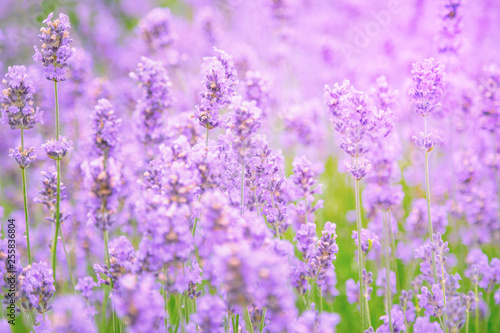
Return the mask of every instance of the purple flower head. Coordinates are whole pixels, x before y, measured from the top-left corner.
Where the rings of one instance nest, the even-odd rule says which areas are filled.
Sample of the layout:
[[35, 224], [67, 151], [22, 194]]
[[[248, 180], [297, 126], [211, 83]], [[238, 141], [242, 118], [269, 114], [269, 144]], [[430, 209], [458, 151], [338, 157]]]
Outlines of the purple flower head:
[[29, 78], [25, 66], [14, 66], [8, 68], [8, 73], [4, 76], [8, 79], [3, 79], [2, 82], [6, 87], [2, 92], [0, 99], [2, 107], [2, 115], [0, 123], [9, 125], [11, 129], [28, 129], [33, 128], [35, 124], [42, 121], [43, 112], [37, 107], [33, 107], [34, 99], [33, 95], [35, 91], [33, 83]]
[[302, 253], [305, 260], [308, 261], [314, 253], [315, 245], [317, 241], [316, 232], [316, 224], [310, 222], [306, 224], [301, 224], [300, 228], [297, 232], [295, 239], [297, 243], [298, 250]]
[[35, 160], [37, 156], [35, 153], [35, 149], [36, 148], [32, 147], [28, 149], [24, 149], [22, 152], [20, 145], [17, 149], [9, 149], [9, 156], [14, 158], [22, 170], [26, 168]]
[[260, 110], [256, 107], [255, 102], [249, 102], [245, 101], [241, 102], [235, 101], [231, 115], [231, 119], [228, 125], [230, 132], [233, 137], [232, 148], [236, 154], [236, 158], [240, 164], [245, 164], [249, 159], [256, 148], [255, 135], [260, 126]]
[[439, 322], [430, 322], [430, 318], [427, 316], [423, 316], [425, 317], [418, 317], [415, 322], [413, 329], [413, 333], [443, 333], [442, 329], [440, 327]]
[[219, 296], [206, 295], [197, 299], [197, 312], [192, 316], [193, 322], [198, 325], [198, 329], [192, 326], [192, 330], [188, 329], [188, 333], [224, 333], [224, 326], [223, 324], [227, 311], [226, 307], [223, 301]]
[[[46, 219], [50, 222], [56, 223], [55, 222], [57, 218], [56, 213], [57, 191], [57, 171], [52, 171], [47, 173], [45, 172], [41, 172], [42, 177], [43, 175], [42, 188], [40, 192], [41, 198], [37, 198], [33, 201], [43, 204], [50, 214]], [[64, 209], [60, 208], [60, 212], [59, 221], [63, 222], [71, 215], [64, 210]], [[64, 193], [66, 189], [65, 185], [61, 183], [60, 186], [61, 193], [60, 198], [61, 202], [67, 197]]]
[[270, 97], [270, 82], [262, 76], [261, 72], [247, 71], [245, 75], [245, 79], [246, 97], [249, 101], [255, 101], [257, 106], [264, 111], [267, 107], [269, 103]]
[[398, 91], [391, 88], [389, 85], [385, 76], [381, 75], [375, 79], [376, 87], [372, 90], [372, 94], [376, 102], [378, 108], [385, 111], [390, 109], [395, 105], [396, 99], [398, 95]]
[[403, 311], [401, 311], [397, 305], [394, 305], [391, 311], [392, 327], [392, 331], [390, 330], [389, 319], [388, 315], [381, 316], [380, 318], [385, 323], [379, 327], [376, 331], [378, 333], [387, 333], [406, 332], [405, 319]]
[[120, 130], [121, 120], [117, 117], [112, 105], [108, 100], [103, 98], [98, 100], [98, 103], [95, 107], [91, 115], [91, 124], [93, 139], [93, 147], [98, 156], [103, 155], [109, 156], [111, 152], [115, 150], [118, 142], [118, 134]]
[[[385, 295], [386, 291], [387, 284], [386, 279], [386, 270], [387, 269], [383, 268], [378, 271], [378, 273], [376, 282], [376, 286], [380, 288], [376, 292], [377, 296], [381, 296]], [[395, 274], [391, 269], [390, 274], [390, 284], [391, 294], [393, 295], [397, 293], [396, 280], [396, 276]]]
[[[110, 265], [105, 265], [102, 267], [98, 265], [93, 265], [100, 284], [110, 284], [110, 280], [114, 284], [124, 275], [132, 272], [132, 269], [136, 260], [135, 255], [135, 250], [126, 236], [121, 236], [109, 242], [109, 247]], [[108, 278], [105, 280], [101, 280], [99, 273], [103, 273]]]
[[331, 269], [333, 269], [332, 261], [336, 259], [335, 255], [339, 249], [336, 243], [337, 234], [335, 233], [336, 225], [327, 221], [322, 232], [322, 236], [319, 241], [317, 246], [312, 256], [309, 264], [310, 266], [311, 275], [315, 277], [319, 285], [325, 284], [327, 277], [327, 272]]
[[118, 207], [118, 196], [121, 186], [121, 176], [120, 171], [113, 158], [109, 158], [106, 162], [102, 156], [89, 163], [86, 160], [81, 166], [84, 176], [84, 186], [88, 192], [88, 223], [94, 226], [100, 230], [108, 230], [115, 220], [115, 214]]
[[500, 67], [496, 64], [490, 64], [492, 65], [485, 66], [481, 72], [479, 80], [479, 89], [482, 99], [481, 112], [479, 122], [482, 129], [493, 133], [497, 132], [500, 127]]
[[412, 139], [415, 143], [417, 147], [425, 152], [429, 152], [438, 144], [442, 143], [442, 141], [443, 141], [441, 137], [432, 133], [425, 134], [421, 131], [418, 137], [414, 135]]
[[446, 325], [449, 332], [459, 332], [464, 325], [466, 320], [466, 307], [464, 306], [460, 297], [455, 297], [448, 300], [446, 306]]
[[48, 141], [40, 147], [47, 153], [47, 155], [51, 158], [56, 160], [60, 160], [67, 155], [67, 153], [73, 150], [73, 140], [67, 140], [66, 137], [59, 136], [59, 140], [53, 139], [48, 140]]
[[373, 283], [373, 279], [372, 276], [373, 276], [372, 272], [367, 272], [366, 269], [363, 269], [362, 275], [362, 279], [364, 286], [364, 298], [368, 300], [372, 299], [371, 298], [371, 293], [373, 289], [370, 285]]
[[295, 325], [294, 330], [295, 333], [327, 333], [336, 332], [335, 327], [339, 324], [340, 320], [340, 316], [338, 314], [325, 312], [320, 313], [314, 310], [307, 310], [299, 317]]
[[[376, 253], [380, 251], [380, 241], [378, 235], [369, 229], [362, 229], [361, 234], [361, 248], [365, 256], [373, 249]], [[358, 232], [354, 229], [352, 233], [352, 237], [357, 247], [358, 243]]]
[[444, 70], [444, 65], [438, 62], [435, 63], [432, 57], [421, 62], [414, 63], [411, 73], [414, 75], [412, 79], [412, 85], [409, 90], [409, 94], [413, 100], [414, 109], [417, 114], [425, 117], [431, 114], [440, 106], [439, 99], [442, 93]]
[[153, 276], [149, 275], [136, 276], [131, 274], [125, 274], [118, 282], [118, 287], [121, 291], [120, 295], [112, 298], [113, 306], [119, 315], [123, 318], [123, 322], [128, 326], [128, 330], [132, 333], [151, 332], [156, 332], [164, 328], [163, 320], [164, 318], [164, 304], [162, 296], [159, 292]]
[[95, 309], [88, 307], [84, 300], [80, 297], [75, 295], [65, 295], [54, 299], [53, 310], [52, 330], [49, 332], [60, 333], [72, 332], [77, 333], [95, 333], [96, 329], [93, 318]]
[[140, 133], [139, 139], [144, 142], [158, 141], [160, 139], [161, 129], [163, 125], [162, 114], [173, 104], [174, 100], [171, 89], [172, 84], [162, 62], [152, 60], [146, 57], [141, 57], [141, 61], [138, 65], [136, 71], [129, 74], [132, 79], [137, 82], [142, 89], [142, 95], [137, 104], [135, 110], [135, 115]]
[[359, 282], [357, 283], [352, 279], [348, 279], [346, 282], [346, 290], [347, 300], [350, 304], [354, 304], [359, 302], [359, 295], [360, 293]]
[[47, 79], [57, 82], [66, 80], [66, 75], [69, 70], [68, 67], [68, 59], [74, 54], [74, 49], [70, 47], [70, 44], [73, 40], [69, 37], [69, 31], [71, 27], [69, 19], [67, 15], [60, 13], [59, 18], [52, 21], [53, 13], [50, 13], [48, 17], [41, 23], [45, 23], [48, 27], [42, 27], [38, 36], [42, 43], [40, 51], [35, 45], [34, 48], [35, 52], [33, 59], [38, 62], [41, 62], [45, 69], [45, 75]]
[[[416, 237], [421, 237], [426, 235], [428, 230], [428, 224], [427, 201], [423, 198], [413, 200], [410, 212], [406, 220], [406, 228], [410, 233]], [[431, 208], [432, 215], [431, 218], [434, 232], [444, 233], [448, 224], [447, 211], [446, 207], [435, 204], [434, 203]]]
[[138, 24], [141, 36], [153, 51], [160, 51], [164, 48], [169, 46], [176, 39], [176, 35], [172, 30], [172, 16], [169, 8], [155, 8], [148, 13]]
[[441, 29], [438, 38], [439, 45], [438, 49], [440, 53], [457, 53], [461, 45], [461, 41], [459, 37], [462, 26], [462, 17], [461, 0], [443, 0], [442, 3], [443, 3], [440, 14], [441, 18]]
[[370, 168], [371, 165], [369, 161], [362, 161], [364, 162], [355, 163], [354, 165], [348, 162], [345, 162], [345, 165], [346, 169], [351, 175], [355, 180], [360, 180], [365, 177], [368, 172], [369, 172]]
[[43, 314], [52, 309], [50, 304], [55, 291], [54, 282], [52, 270], [45, 261], [39, 263], [35, 263], [27, 267], [23, 270], [23, 274], [19, 277], [20, 281], [19, 300], [23, 308], [27, 311], [35, 310], [39, 313]]
[[87, 276], [83, 278], [78, 278], [78, 282], [75, 287], [75, 290], [80, 291], [83, 297], [87, 299], [89, 299], [91, 296], [93, 292], [93, 288], [99, 286], [99, 284], [94, 281], [93, 277], [89, 276]]
[[216, 56], [204, 58], [202, 68], [203, 76], [202, 85], [203, 89], [200, 95], [202, 99], [200, 104], [196, 106], [194, 116], [199, 122], [201, 126], [211, 129], [218, 127], [220, 124], [220, 117], [219, 112], [228, 106], [234, 93], [234, 86], [238, 83], [237, 78], [237, 74], [231, 57], [223, 51], [215, 49]]
[[433, 284], [430, 291], [425, 285], [421, 289], [421, 294], [417, 295], [419, 302], [419, 306], [424, 309], [427, 316], [431, 316], [438, 317], [442, 315], [445, 309], [444, 305], [443, 292], [441, 288], [440, 284]]

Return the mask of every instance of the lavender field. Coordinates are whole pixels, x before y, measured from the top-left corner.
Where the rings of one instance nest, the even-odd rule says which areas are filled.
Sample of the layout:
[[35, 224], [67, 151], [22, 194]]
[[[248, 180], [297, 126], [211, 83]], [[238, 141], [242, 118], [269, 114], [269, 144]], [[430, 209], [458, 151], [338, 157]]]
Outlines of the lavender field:
[[162, 332], [249, 333], [412, 332], [417, 333], [500, 332], [500, 1], [493, 0], [49, 0], [0, 0], [0, 67], [2, 87], [0, 129], [0, 298], [0, 332], [75, 333]]

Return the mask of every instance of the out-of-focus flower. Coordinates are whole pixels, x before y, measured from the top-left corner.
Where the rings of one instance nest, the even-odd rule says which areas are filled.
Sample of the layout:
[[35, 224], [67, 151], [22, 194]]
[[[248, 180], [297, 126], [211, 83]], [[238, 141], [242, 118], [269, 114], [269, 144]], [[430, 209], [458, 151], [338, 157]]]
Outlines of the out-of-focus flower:
[[28, 149], [24, 149], [22, 152], [20, 145], [17, 149], [10, 149], [9, 152], [9, 156], [14, 158], [22, 170], [26, 168], [35, 160], [37, 156], [35, 153], [35, 149], [36, 148], [32, 147]]
[[173, 32], [172, 25], [172, 16], [169, 8], [155, 8], [148, 13], [142, 20], [140, 20], [138, 25], [142, 37], [151, 49], [155, 51], [160, 51], [164, 48], [169, 46], [176, 38], [176, 34]]
[[47, 155], [51, 158], [56, 160], [60, 160], [67, 155], [67, 153], [73, 150], [73, 140], [67, 140], [66, 137], [59, 136], [59, 140], [53, 139], [48, 140], [48, 141], [40, 147], [47, 153]]

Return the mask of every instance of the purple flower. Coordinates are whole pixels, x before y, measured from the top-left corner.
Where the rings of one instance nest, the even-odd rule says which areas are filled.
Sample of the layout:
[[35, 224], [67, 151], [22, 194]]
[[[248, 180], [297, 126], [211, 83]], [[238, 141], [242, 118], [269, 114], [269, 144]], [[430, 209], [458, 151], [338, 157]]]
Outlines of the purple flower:
[[111, 103], [107, 99], [99, 99], [98, 103], [95, 107], [91, 115], [91, 122], [92, 134], [94, 141], [94, 150], [98, 156], [103, 155], [109, 156], [111, 152], [115, 150], [118, 142], [118, 134], [120, 131], [121, 119], [117, 118], [116, 114]]
[[69, 140], [62, 136], [59, 136], [59, 140], [53, 139], [48, 140], [47, 142], [40, 147], [47, 153], [47, 155], [51, 158], [56, 160], [60, 160], [67, 155], [67, 153], [73, 150], [73, 141]]
[[438, 322], [430, 322], [430, 318], [427, 316], [425, 317], [418, 317], [413, 327], [413, 332], [416, 333], [443, 333]]
[[396, 304], [391, 310], [392, 327], [392, 331], [390, 330], [389, 319], [388, 315], [381, 316], [380, 318], [385, 323], [379, 327], [376, 331], [378, 333], [385, 333], [406, 332], [405, 319], [404, 314]]
[[439, 45], [438, 49], [440, 53], [457, 53], [461, 45], [461, 41], [459, 37], [462, 26], [462, 17], [461, 0], [444, 0], [440, 15], [441, 17], [441, 27], [438, 39]]
[[[136, 260], [135, 255], [135, 250], [126, 236], [121, 236], [109, 242], [109, 255], [110, 265], [105, 265], [102, 267], [99, 265], [94, 265], [94, 269], [96, 272], [99, 284], [110, 284], [111, 281], [114, 285], [124, 275], [132, 272], [133, 267]], [[108, 278], [105, 280], [101, 279], [99, 273], [103, 274]]]
[[359, 302], [360, 297], [359, 296], [360, 293], [359, 282], [357, 283], [352, 279], [348, 279], [346, 282], [346, 290], [347, 300], [350, 304], [354, 304]]
[[135, 108], [135, 115], [140, 135], [139, 138], [142, 142], [152, 142], [161, 140], [161, 132], [163, 124], [162, 115], [165, 110], [172, 106], [174, 100], [171, 89], [172, 84], [162, 62], [152, 60], [146, 57], [141, 57], [141, 61], [138, 65], [136, 71], [129, 74], [132, 79], [137, 82], [142, 89], [142, 95]]
[[310, 267], [311, 275], [316, 278], [318, 285], [322, 285], [326, 283], [327, 273], [330, 269], [333, 269], [332, 261], [336, 259], [335, 255], [339, 249], [336, 240], [337, 236], [335, 232], [336, 225], [330, 222], [326, 222], [321, 237], [315, 250], [310, 259]]
[[[40, 172], [43, 177], [42, 186], [42, 190], [38, 192], [41, 196], [41, 198], [35, 198], [35, 200], [33, 201], [43, 204], [50, 214], [46, 219], [50, 222], [56, 223], [55, 222], [57, 218], [56, 213], [57, 189], [57, 172], [53, 171], [48, 173], [44, 172]], [[70, 215], [69, 213], [65, 212], [65, 210], [61, 208], [60, 211], [59, 221], [62, 222], [66, 220]], [[60, 186], [61, 193], [60, 197], [61, 203], [66, 197], [64, 193], [66, 189], [65, 185], [61, 183]]]
[[208, 129], [212, 129], [219, 126], [220, 122], [219, 116], [219, 112], [228, 106], [234, 93], [234, 86], [238, 83], [236, 71], [231, 57], [223, 51], [215, 49], [216, 56], [204, 58], [202, 67], [203, 75], [203, 79], [201, 83], [204, 89], [200, 94], [202, 99], [200, 104], [196, 106], [194, 117], [199, 121], [200, 125]]
[[121, 178], [120, 171], [113, 158], [110, 158], [106, 161], [102, 156], [89, 163], [86, 160], [81, 166], [84, 177], [84, 186], [88, 192], [88, 223], [94, 226], [100, 230], [108, 230], [115, 220], [116, 211], [118, 208], [118, 196], [121, 185]]
[[155, 278], [150, 275], [144, 275], [139, 277], [131, 274], [125, 274], [118, 282], [118, 287], [121, 291], [120, 295], [112, 298], [113, 306], [128, 327], [128, 329], [131, 333], [150, 332], [156, 332], [164, 328], [164, 305], [163, 298], [158, 291], [158, 287], [155, 283]]
[[262, 76], [261, 72], [247, 71], [245, 74], [245, 78], [246, 98], [250, 101], [255, 101], [257, 106], [264, 111], [268, 106], [270, 98], [270, 82]]
[[55, 291], [54, 282], [52, 270], [45, 261], [39, 263], [35, 263], [27, 267], [23, 270], [23, 274], [19, 277], [20, 281], [19, 300], [22, 307], [27, 311], [36, 310], [38, 313], [43, 314], [52, 309], [50, 304]]
[[293, 333], [335, 333], [336, 331], [335, 327], [339, 324], [340, 320], [340, 316], [338, 314], [325, 312], [320, 313], [314, 310], [307, 310], [299, 317], [295, 325]]
[[91, 297], [93, 290], [94, 287], [98, 287], [100, 285], [94, 281], [93, 277], [89, 276], [87, 276], [83, 278], [78, 278], [78, 282], [75, 287], [75, 290], [80, 291], [83, 297], [87, 299]]
[[446, 325], [449, 332], [457, 332], [461, 330], [465, 323], [466, 319], [466, 307], [464, 306], [460, 297], [455, 297], [448, 300], [446, 306]]
[[194, 325], [188, 326], [188, 333], [220, 333], [224, 332], [224, 321], [227, 311], [226, 307], [222, 299], [218, 296], [206, 295], [197, 299], [197, 312], [191, 316], [193, 321], [198, 326], [198, 330]]
[[9, 155], [10, 157], [14, 157], [21, 169], [25, 169], [26, 168], [35, 160], [37, 156], [34, 152], [35, 152], [35, 148], [33, 147], [21, 151], [21, 147], [19, 145], [18, 149], [10, 149], [9, 151]]
[[433, 284], [431, 291], [424, 285], [421, 289], [421, 294], [417, 295], [417, 297], [419, 300], [419, 306], [424, 309], [427, 316], [440, 317], [445, 309], [444, 305], [443, 292], [441, 288], [440, 284]]
[[74, 295], [66, 295], [55, 298], [53, 306], [53, 317], [52, 324], [53, 330], [49, 332], [60, 333], [72, 332], [77, 333], [92, 333], [96, 332], [94, 321], [95, 310], [87, 305], [81, 297]]
[[172, 16], [169, 8], [155, 8], [148, 13], [138, 24], [141, 35], [152, 51], [161, 51], [161, 49], [168, 47], [176, 39], [176, 35], [172, 30]]
[[2, 107], [2, 115], [0, 123], [9, 125], [11, 129], [28, 129], [33, 128], [35, 124], [42, 121], [43, 112], [38, 107], [34, 107], [34, 96], [35, 91], [34, 86], [27, 73], [25, 66], [14, 66], [8, 68], [8, 73], [4, 76], [9, 80], [3, 79], [2, 82], [6, 87], [2, 92], [0, 99]]
[[412, 85], [409, 90], [409, 94], [413, 100], [414, 109], [417, 114], [424, 117], [431, 114], [440, 106], [439, 99], [442, 93], [444, 70], [444, 66], [440, 62], [435, 63], [433, 57], [420, 62], [414, 63], [411, 73], [414, 75], [412, 79]]
[[326, 103], [332, 116], [332, 120], [335, 131], [339, 132], [340, 136], [339, 146], [347, 154], [356, 159], [354, 165], [346, 162], [347, 169], [355, 179], [359, 180], [366, 175], [369, 162], [365, 160], [358, 161], [358, 158], [363, 156], [371, 150], [376, 132], [378, 129], [374, 118], [375, 107], [364, 92], [355, 90], [351, 85], [349, 81], [345, 80], [341, 86], [336, 83], [333, 88], [325, 85], [325, 95]]
[[254, 136], [260, 126], [260, 110], [256, 107], [254, 102], [249, 102], [245, 101], [241, 102], [236, 101], [233, 107], [231, 119], [228, 125], [228, 127], [233, 138], [232, 148], [235, 153], [237, 161], [241, 164], [246, 164], [254, 151], [252, 148], [256, 148], [256, 143], [254, 139]]
[[315, 245], [317, 241], [316, 232], [316, 223], [309, 223], [300, 225], [300, 229], [297, 231], [296, 236], [294, 240], [297, 242], [297, 246], [298, 250], [302, 253], [305, 260], [307, 261], [311, 258], [313, 254], [315, 249]]
[[438, 144], [442, 143], [442, 138], [439, 136], [432, 133], [425, 134], [422, 132], [420, 132], [419, 136], [413, 136], [412, 139], [415, 143], [419, 149], [423, 150], [425, 152], [429, 152]]
[[[387, 284], [386, 279], [386, 270], [387, 269], [383, 268], [378, 271], [378, 273], [376, 282], [376, 286], [380, 288], [376, 292], [377, 296], [381, 296], [385, 295], [386, 291]], [[390, 274], [390, 284], [391, 294], [394, 295], [397, 293], [396, 280], [396, 276], [395, 274], [391, 269]]]
[[[361, 234], [361, 248], [363, 252], [365, 257], [372, 249], [376, 251], [375, 252], [379, 253], [381, 246], [379, 238], [375, 233], [368, 229], [362, 229]], [[352, 237], [357, 247], [358, 243], [358, 232], [355, 230], [353, 230], [351, 239]]]
[[33, 59], [38, 62], [40, 61], [45, 68], [45, 75], [47, 79], [57, 82], [66, 80], [66, 75], [68, 71], [68, 60], [73, 54], [75, 50], [68, 45], [73, 41], [69, 36], [69, 31], [71, 27], [69, 19], [67, 15], [60, 13], [59, 18], [52, 21], [53, 13], [50, 13], [48, 17], [42, 22], [48, 26], [45, 28], [41, 28], [38, 36], [42, 43], [40, 51], [35, 45], [34, 48], [35, 52]]

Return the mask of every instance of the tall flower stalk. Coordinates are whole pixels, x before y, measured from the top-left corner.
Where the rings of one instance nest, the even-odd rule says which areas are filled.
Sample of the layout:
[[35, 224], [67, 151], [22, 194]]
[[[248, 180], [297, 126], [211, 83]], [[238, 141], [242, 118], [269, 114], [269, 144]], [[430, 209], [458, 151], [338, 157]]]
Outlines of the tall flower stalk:
[[[433, 148], [441, 139], [432, 133], [428, 133], [427, 117], [437, 110], [440, 105], [438, 101], [441, 96], [443, 84], [444, 66], [438, 62], [434, 64], [434, 59], [430, 58], [418, 63], [413, 64], [412, 74], [414, 74], [409, 94], [413, 101], [414, 109], [416, 113], [424, 118], [424, 132], [421, 132], [419, 136], [414, 136], [413, 139], [418, 147], [425, 152], [425, 164], [426, 194], [429, 232], [429, 239], [432, 244], [433, 230], [431, 208], [431, 195], [429, 171], [429, 153]], [[435, 259], [432, 255], [432, 264], [434, 283], [437, 283], [437, 277]]]
[[1, 100], [2, 104], [2, 112], [1, 123], [9, 125], [11, 129], [20, 129], [21, 139], [21, 144], [19, 148], [10, 150], [10, 156], [14, 157], [21, 169], [22, 178], [24, 209], [26, 228], [27, 251], [29, 264], [32, 264], [29, 227], [29, 218], [27, 194], [27, 182], [26, 169], [37, 156], [34, 152], [34, 148], [25, 149], [24, 140], [24, 130], [33, 128], [36, 123], [41, 121], [41, 117], [44, 113], [37, 107], [33, 107], [33, 97], [34, 91], [33, 82], [29, 79], [25, 66], [14, 66], [9, 68], [5, 78], [2, 82], [6, 87], [2, 92]]
[[347, 170], [355, 180], [356, 217], [358, 256], [358, 271], [359, 275], [361, 326], [363, 331], [366, 325], [371, 326], [371, 322], [369, 313], [368, 294], [365, 288], [365, 276], [369, 277], [370, 273], [365, 270], [365, 262], [362, 249], [361, 233], [362, 227], [360, 187], [360, 180], [366, 176], [369, 164], [365, 157], [366, 153], [370, 150], [373, 143], [373, 133], [376, 129], [376, 124], [374, 120], [374, 107], [370, 103], [366, 94], [356, 90], [351, 86], [349, 80], [345, 80], [340, 87], [337, 82], [332, 88], [325, 86], [325, 95], [326, 103], [333, 118], [331, 118], [334, 128], [340, 135], [339, 146], [346, 153], [354, 160], [354, 166], [347, 162], [345, 164]]
[[56, 209], [55, 232], [51, 251], [52, 253], [52, 266], [55, 284], [56, 282], [57, 247], [61, 220], [60, 213], [60, 204], [61, 198], [60, 194], [61, 182], [61, 160], [72, 147], [66, 139], [60, 136], [59, 112], [58, 89], [58, 82], [66, 80], [66, 75], [68, 71], [68, 60], [74, 53], [74, 49], [70, 48], [70, 44], [73, 40], [69, 37], [69, 31], [71, 27], [69, 19], [67, 15], [61, 13], [58, 18], [52, 21], [53, 13], [50, 13], [47, 18], [42, 22], [48, 27], [42, 27], [38, 36], [42, 44], [40, 50], [35, 46], [34, 60], [41, 63], [45, 67], [44, 74], [48, 80], [54, 81], [55, 107], [55, 140], [50, 141], [44, 145], [47, 153], [50, 157], [56, 160], [57, 175], [57, 188]]

